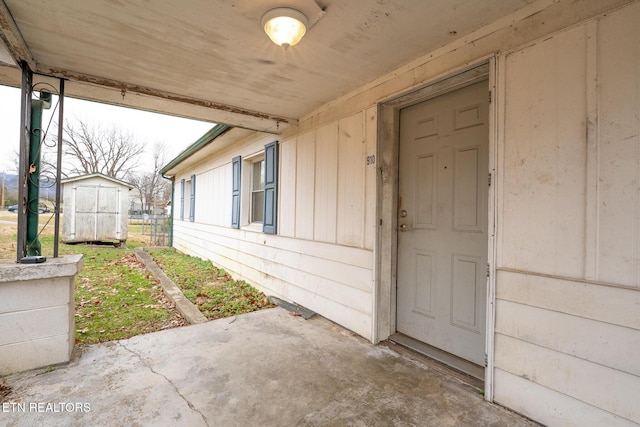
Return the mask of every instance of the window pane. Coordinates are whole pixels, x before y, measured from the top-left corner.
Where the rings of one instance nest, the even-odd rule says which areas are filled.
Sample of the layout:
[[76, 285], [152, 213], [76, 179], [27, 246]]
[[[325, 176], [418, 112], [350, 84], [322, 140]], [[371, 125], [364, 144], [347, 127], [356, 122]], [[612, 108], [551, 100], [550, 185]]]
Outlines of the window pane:
[[265, 175], [264, 160], [253, 163], [252, 168], [253, 168], [252, 173], [252, 178], [253, 182], [252, 189], [253, 191], [260, 190], [264, 189], [264, 184], [265, 180], [264, 179]]
[[251, 222], [263, 222], [264, 197], [264, 191], [255, 191], [257, 192], [252, 192], [251, 209], [252, 210], [251, 215]]
[[251, 215], [250, 222], [263, 222], [264, 200], [265, 169], [265, 164], [264, 159], [255, 162], [251, 164], [252, 170]]
[[184, 216], [182, 219], [191, 217], [191, 180], [187, 180], [185, 183], [184, 192], [184, 201], [183, 199], [184, 207]]

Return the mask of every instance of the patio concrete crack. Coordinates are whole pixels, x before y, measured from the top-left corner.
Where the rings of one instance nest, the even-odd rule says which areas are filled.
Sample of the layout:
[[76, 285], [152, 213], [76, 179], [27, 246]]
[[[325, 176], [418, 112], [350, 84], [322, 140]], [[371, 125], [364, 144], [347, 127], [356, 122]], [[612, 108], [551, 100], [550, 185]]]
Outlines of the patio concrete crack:
[[153, 368], [141, 355], [134, 351], [130, 349], [125, 345], [121, 342], [116, 342], [123, 348], [130, 353], [137, 357], [140, 362], [152, 372], [152, 373], [161, 377], [170, 384], [178, 396], [180, 396], [191, 410], [199, 414], [203, 421], [206, 426], [209, 427], [209, 424], [204, 414], [200, 411], [180, 392], [178, 388], [168, 377], [161, 373], [153, 369]]

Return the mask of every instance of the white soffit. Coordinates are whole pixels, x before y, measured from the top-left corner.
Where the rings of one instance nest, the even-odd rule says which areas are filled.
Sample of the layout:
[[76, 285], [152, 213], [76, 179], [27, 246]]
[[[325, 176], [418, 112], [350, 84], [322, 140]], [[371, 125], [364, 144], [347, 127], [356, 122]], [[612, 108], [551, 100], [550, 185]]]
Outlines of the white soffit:
[[[386, 0], [301, 0], [265, 1], [204, 0], [148, 2], [105, 0], [4, 0], [0, 13], [0, 30], [17, 42], [8, 51], [28, 56], [38, 73], [67, 78], [69, 95], [111, 103], [161, 111], [270, 132], [278, 132], [297, 124], [297, 120], [330, 101], [352, 91], [409, 62], [528, 5], [526, 0]], [[300, 44], [285, 50], [272, 43], [261, 28], [261, 17], [270, 9], [282, 6], [294, 7], [308, 15], [312, 25]], [[0, 70], [1, 84], [19, 85], [14, 73]], [[6, 56], [6, 49], [0, 47], [0, 62]], [[126, 96], [118, 96], [124, 88]]]

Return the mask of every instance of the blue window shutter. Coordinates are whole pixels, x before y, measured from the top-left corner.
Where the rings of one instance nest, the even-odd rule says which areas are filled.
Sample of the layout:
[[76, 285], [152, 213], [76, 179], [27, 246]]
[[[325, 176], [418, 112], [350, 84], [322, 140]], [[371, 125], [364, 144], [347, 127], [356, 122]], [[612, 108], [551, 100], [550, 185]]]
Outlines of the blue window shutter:
[[241, 179], [241, 157], [239, 156], [232, 159], [232, 223], [231, 221], [232, 228], [240, 228], [240, 201]]
[[195, 218], [195, 198], [196, 180], [196, 176], [194, 173], [191, 177], [191, 186], [190, 203], [189, 221], [193, 222]]
[[278, 170], [278, 141], [273, 142], [265, 145], [265, 176], [264, 199], [263, 232], [269, 234], [277, 234], [277, 192]]
[[180, 220], [184, 220], [184, 205], [185, 185], [185, 179], [182, 179], [181, 182], [181, 188], [180, 207]]

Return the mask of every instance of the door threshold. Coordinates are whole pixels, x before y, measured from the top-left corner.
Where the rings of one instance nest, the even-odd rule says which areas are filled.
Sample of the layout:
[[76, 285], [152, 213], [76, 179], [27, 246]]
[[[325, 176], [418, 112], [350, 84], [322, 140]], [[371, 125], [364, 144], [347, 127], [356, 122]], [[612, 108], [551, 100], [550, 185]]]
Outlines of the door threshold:
[[396, 333], [387, 338], [391, 342], [410, 349], [427, 357], [435, 360], [458, 372], [471, 377], [475, 380], [480, 380], [475, 385], [482, 389], [483, 387], [485, 372], [485, 368], [454, 355], [405, 335], [401, 333]]

